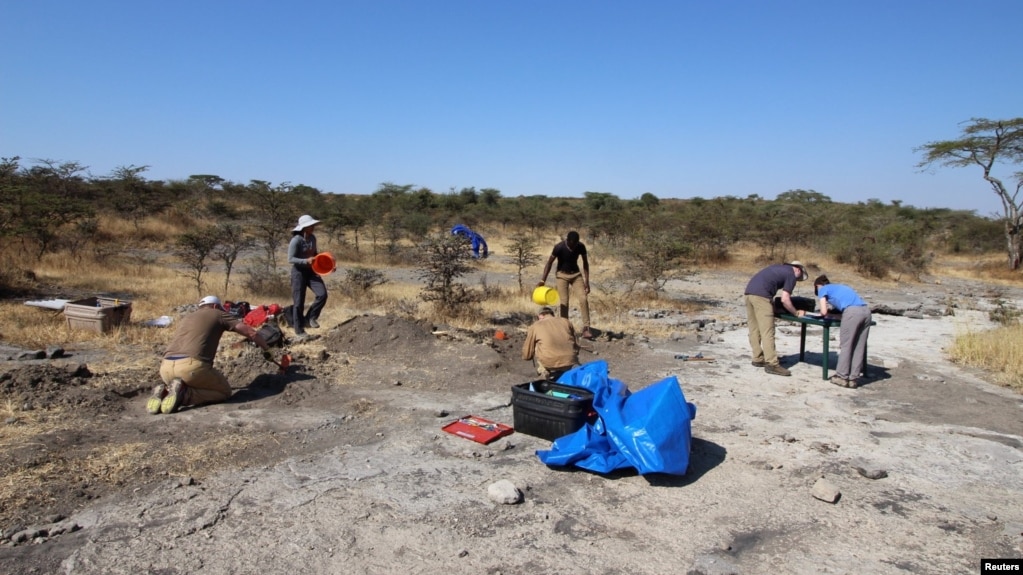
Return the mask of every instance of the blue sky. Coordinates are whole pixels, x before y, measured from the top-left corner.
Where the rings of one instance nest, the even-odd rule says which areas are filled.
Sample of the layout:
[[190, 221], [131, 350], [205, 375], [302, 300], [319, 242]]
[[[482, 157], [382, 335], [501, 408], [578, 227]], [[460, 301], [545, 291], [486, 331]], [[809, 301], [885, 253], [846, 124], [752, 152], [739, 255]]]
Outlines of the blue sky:
[[[1023, 41], [1016, 32], [1023, 16], [1020, 0], [806, 0], [594, 1], [524, 0], [206, 1], [15, 0], [4, 5], [0, 36], [0, 156], [79, 162], [101, 177], [120, 166], [150, 166], [144, 176], [156, 180], [184, 179], [193, 174], [214, 174], [241, 184], [253, 179], [309, 185], [331, 193], [371, 193], [383, 182], [429, 188], [438, 193], [469, 186], [499, 189], [504, 196], [578, 197], [590, 190], [632, 199], [648, 192], [660, 197], [775, 196], [790, 189], [811, 189], [843, 202], [902, 200], [906, 205], [976, 210], [981, 216], [1000, 212], [1000, 202], [974, 168], [919, 173], [916, 147], [930, 141], [954, 138], [970, 117], [1004, 119], [1023, 116]], [[1013, 168], [997, 173], [1009, 181]]]

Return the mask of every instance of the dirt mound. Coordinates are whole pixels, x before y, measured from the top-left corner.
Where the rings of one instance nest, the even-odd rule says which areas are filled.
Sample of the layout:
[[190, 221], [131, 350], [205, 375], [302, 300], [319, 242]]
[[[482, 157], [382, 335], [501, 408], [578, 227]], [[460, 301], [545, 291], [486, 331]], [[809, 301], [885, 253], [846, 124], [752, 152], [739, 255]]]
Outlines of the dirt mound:
[[90, 385], [94, 376], [85, 364], [45, 365], [32, 365], [9, 371], [0, 375], [0, 396], [21, 411], [75, 409], [88, 409], [106, 413], [117, 412], [121, 407], [121, 398], [114, 392], [103, 389], [98, 389]]
[[329, 351], [335, 353], [346, 353], [353, 356], [385, 355], [406, 357], [410, 354], [432, 351], [437, 339], [433, 332], [440, 331], [434, 324], [421, 320], [411, 320], [394, 316], [361, 315], [342, 323], [323, 337], [323, 346]]

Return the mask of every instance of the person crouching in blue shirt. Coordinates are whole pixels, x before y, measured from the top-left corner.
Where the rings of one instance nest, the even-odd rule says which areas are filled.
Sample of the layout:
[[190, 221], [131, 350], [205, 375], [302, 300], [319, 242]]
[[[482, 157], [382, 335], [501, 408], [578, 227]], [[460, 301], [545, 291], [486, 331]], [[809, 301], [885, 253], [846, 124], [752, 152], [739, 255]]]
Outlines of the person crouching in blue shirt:
[[815, 278], [814, 285], [815, 294], [819, 299], [819, 311], [822, 315], [837, 314], [841, 316], [839, 358], [834, 375], [830, 378], [830, 382], [841, 387], [852, 388], [857, 387], [857, 378], [865, 370], [867, 342], [872, 318], [871, 310], [865, 301], [849, 286], [831, 283], [825, 274]]

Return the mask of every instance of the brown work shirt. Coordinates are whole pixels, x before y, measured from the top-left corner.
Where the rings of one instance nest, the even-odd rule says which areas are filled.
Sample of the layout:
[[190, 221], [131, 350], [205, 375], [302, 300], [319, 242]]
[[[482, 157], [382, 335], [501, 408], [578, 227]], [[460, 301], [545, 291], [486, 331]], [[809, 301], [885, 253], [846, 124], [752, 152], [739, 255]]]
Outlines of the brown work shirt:
[[185, 317], [182, 321], [174, 337], [167, 348], [164, 358], [173, 359], [183, 356], [206, 362], [213, 363], [223, 332], [232, 330], [240, 319], [222, 310], [211, 307], [203, 307]]
[[557, 369], [566, 368], [578, 365], [578, 349], [574, 327], [567, 318], [549, 316], [532, 324], [528, 330], [526, 339], [522, 349], [522, 360], [529, 360], [535, 357], [539, 364], [548, 369]]

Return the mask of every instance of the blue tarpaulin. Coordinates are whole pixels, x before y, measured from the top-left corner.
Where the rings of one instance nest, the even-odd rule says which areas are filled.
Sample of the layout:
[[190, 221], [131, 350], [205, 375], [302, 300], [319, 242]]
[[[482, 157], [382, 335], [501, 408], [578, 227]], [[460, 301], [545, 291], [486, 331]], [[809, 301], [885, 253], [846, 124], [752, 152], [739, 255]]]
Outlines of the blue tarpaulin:
[[574, 466], [600, 473], [626, 468], [635, 468], [640, 474], [657, 473], [684, 475], [688, 467], [691, 444], [691, 422], [696, 412], [696, 406], [686, 400], [676, 376], [670, 376], [635, 393], [630, 392], [624, 383], [608, 376], [608, 367], [606, 361], [598, 360], [575, 368], [563, 374], [558, 380], [560, 384], [590, 390], [593, 394], [593, 407], [599, 417], [594, 424], [587, 424], [574, 433], [556, 439], [550, 449], [535, 452], [542, 462], [551, 466]]
[[451, 228], [451, 235], [460, 235], [470, 240], [474, 258], [487, 258], [489, 254], [487, 245], [484, 238], [481, 235], [462, 224], [457, 224]]

